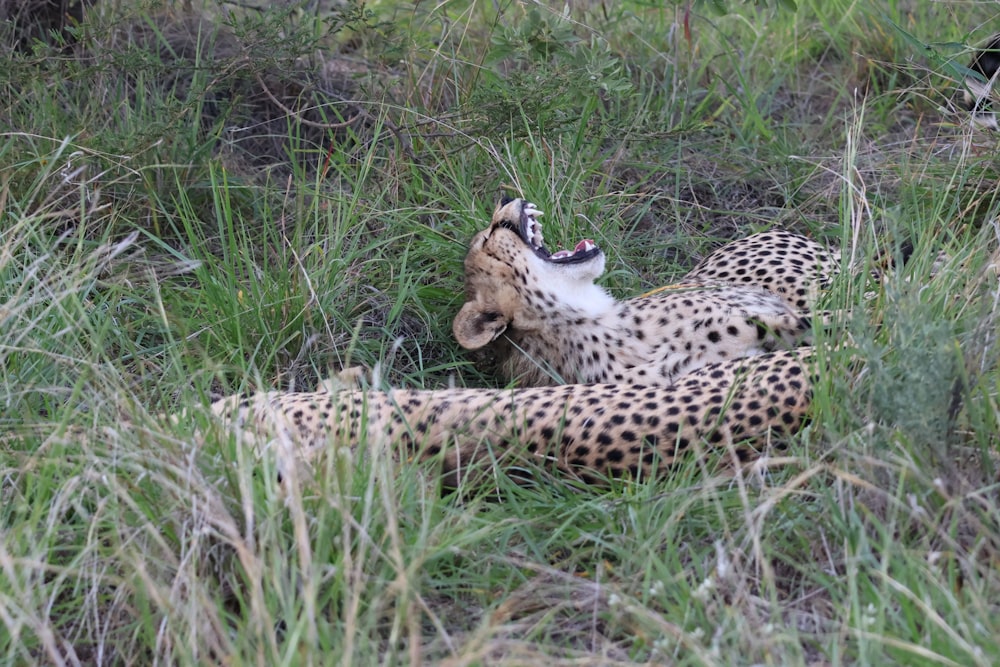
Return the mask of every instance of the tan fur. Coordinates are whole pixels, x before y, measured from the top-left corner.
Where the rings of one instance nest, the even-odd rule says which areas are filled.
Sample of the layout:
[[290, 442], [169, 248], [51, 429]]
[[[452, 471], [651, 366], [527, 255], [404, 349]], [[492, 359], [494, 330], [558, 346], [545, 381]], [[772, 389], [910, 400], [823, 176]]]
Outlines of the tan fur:
[[828, 288], [832, 280], [840, 271], [840, 254], [806, 237], [783, 230], [770, 230], [730, 242], [713, 252], [680, 280], [685, 283], [724, 284], [760, 287], [780, 297], [794, 310], [803, 315], [810, 315], [822, 290]]
[[[766, 352], [777, 346], [794, 346], [810, 323], [804, 320], [818, 292], [840, 268], [836, 257], [811, 241], [787, 232], [769, 232], [729, 244], [709, 256], [677, 286], [624, 302], [616, 301], [593, 282], [604, 270], [604, 254], [589, 240], [553, 257], [543, 246], [537, 208], [521, 199], [500, 204], [489, 228], [476, 236], [466, 260], [466, 303], [455, 320], [454, 333], [463, 346], [475, 348], [500, 342], [505, 346], [507, 375], [533, 387], [512, 390], [470, 389], [370, 391], [358, 388], [358, 373], [351, 369], [309, 393], [262, 393], [249, 398], [231, 397], [213, 404], [211, 411], [249, 447], [289, 451], [295, 460], [311, 461], [322, 454], [387, 444], [403, 459], [440, 460], [446, 486], [454, 486], [495, 462], [504, 467], [533, 462], [588, 480], [622, 476], [643, 479], [667, 468], [689, 451], [730, 446], [740, 460], [750, 458], [771, 433], [790, 433], [802, 425], [810, 400], [810, 348]], [[586, 383], [551, 386], [560, 379]]]
[[785, 232], [771, 232], [721, 248], [681, 281], [681, 286], [625, 301], [616, 301], [593, 281], [604, 272], [604, 253], [582, 241], [571, 260], [555, 261], [541, 243], [540, 212], [525, 200], [517, 199], [499, 205], [488, 228], [475, 236], [465, 261], [466, 301], [453, 323], [453, 332], [462, 346], [472, 350], [490, 346], [500, 361], [503, 377], [526, 386], [541, 386], [566, 382], [654, 383], [670, 384], [689, 372], [710, 363], [746, 357], [800, 344], [809, 328], [806, 305], [837, 270], [837, 258], [806, 238]]
[[406, 459], [441, 459], [445, 486], [454, 487], [472, 470], [497, 462], [504, 466], [532, 461], [587, 480], [624, 476], [643, 478], [668, 469], [675, 460], [699, 446], [718, 448], [736, 442], [744, 443], [736, 451], [741, 460], [754, 457], [751, 441], [759, 445], [767, 434], [794, 432], [804, 419], [810, 396], [809, 348], [796, 351], [782, 351], [747, 359], [704, 366], [670, 387], [617, 384], [575, 385], [508, 390], [470, 389], [368, 391], [352, 389], [298, 393], [275, 392], [223, 399], [212, 404], [212, 412], [239, 433], [242, 444], [259, 449], [289, 445], [297, 457], [309, 461], [340, 448], [389, 443]]

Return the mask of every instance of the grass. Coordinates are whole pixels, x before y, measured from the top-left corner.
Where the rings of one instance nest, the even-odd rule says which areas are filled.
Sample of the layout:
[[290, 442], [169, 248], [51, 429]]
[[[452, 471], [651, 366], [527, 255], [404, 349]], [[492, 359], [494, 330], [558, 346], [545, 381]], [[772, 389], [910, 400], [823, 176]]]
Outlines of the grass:
[[[0, 425], [7, 434], [0, 447], [0, 661], [6, 664], [634, 664], [985, 665], [998, 664], [998, 419], [995, 137], [972, 132], [954, 104], [956, 71], [998, 18], [991, 6], [889, 2], [800, 2], [798, 11], [734, 3], [724, 16], [696, 3], [685, 38], [684, 7], [576, 2], [566, 15], [531, 3], [371, 3], [369, 13], [325, 7], [223, 14], [219, 8], [104, 3], [87, 15], [74, 49], [5, 50], [0, 78]], [[200, 405], [234, 391], [307, 388], [345, 365], [367, 364], [396, 387], [496, 386], [496, 379], [455, 345], [449, 325], [461, 302], [464, 244], [486, 221], [500, 194], [523, 194], [545, 210], [546, 239], [566, 245], [592, 237], [609, 253], [607, 288], [626, 296], [670, 282], [721, 242], [773, 226], [792, 228], [841, 247], [856, 267], [825, 298], [843, 320], [829, 333], [825, 374], [816, 387], [813, 421], [785, 450], [798, 462], [744, 478], [720, 479], [691, 461], [655, 481], [590, 490], [540, 472], [523, 486], [496, 474], [492, 491], [441, 496], [432, 469], [398, 462], [373, 442], [367, 459], [335, 458], [288, 497], [278, 492], [274, 459], [255, 458], [222, 433], [195, 447]], [[909, 240], [915, 251], [904, 267], [874, 286], [868, 272]], [[190, 418], [175, 424], [161, 416], [185, 409]]]

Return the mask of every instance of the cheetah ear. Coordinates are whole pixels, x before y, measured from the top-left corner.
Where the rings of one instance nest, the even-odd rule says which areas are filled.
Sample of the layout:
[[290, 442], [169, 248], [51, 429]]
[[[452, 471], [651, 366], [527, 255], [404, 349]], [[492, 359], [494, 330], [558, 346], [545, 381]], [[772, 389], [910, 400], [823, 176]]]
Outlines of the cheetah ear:
[[457, 315], [453, 323], [453, 332], [457, 340], [462, 347], [472, 350], [481, 348], [499, 337], [506, 329], [510, 320], [498, 311], [486, 308], [477, 301], [470, 301], [465, 303]]

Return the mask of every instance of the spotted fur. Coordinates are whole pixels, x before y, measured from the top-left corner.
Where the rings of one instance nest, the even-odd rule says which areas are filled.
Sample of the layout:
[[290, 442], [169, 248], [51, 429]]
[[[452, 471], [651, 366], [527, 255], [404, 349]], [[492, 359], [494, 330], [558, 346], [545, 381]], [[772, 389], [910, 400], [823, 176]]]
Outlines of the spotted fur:
[[211, 411], [238, 434], [242, 443], [260, 450], [288, 445], [296, 458], [311, 461], [321, 454], [341, 449], [389, 443], [405, 459], [440, 460], [446, 487], [456, 487], [471, 471], [496, 463], [503, 467], [531, 461], [589, 481], [610, 477], [646, 478], [669, 469], [674, 462], [697, 447], [721, 449], [738, 442], [733, 450], [741, 461], [755, 456], [751, 443], [759, 445], [768, 434], [794, 432], [804, 420], [810, 397], [809, 349], [781, 351], [747, 359], [706, 365], [671, 386], [643, 386], [624, 384], [568, 385], [508, 390], [468, 389], [369, 391], [354, 389], [297, 393], [265, 392], [248, 398], [230, 397], [214, 403]]
[[795, 311], [804, 315], [810, 314], [823, 290], [829, 288], [831, 281], [840, 271], [840, 255], [808, 237], [783, 230], [770, 230], [728, 243], [709, 255], [681, 280], [682, 283], [723, 284], [759, 287], [779, 296]]
[[452, 325], [457, 340], [466, 349], [492, 348], [505, 379], [530, 387], [567, 382], [596, 383], [671, 384], [689, 372], [710, 363], [751, 356], [800, 344], [810, 327], [805, 305], [836, 271], [836, 258], [808, 239], [784, 232], [772, 232], [729, 245], [712, 254], [678, 285], [625, 301], [617, 301], [593, 281], [604, 272], [605, 254], [590, 239], [579, 242], [573, 251], [550, 252], [544, 246], [538, 208], [521, 199], [500, 202], [489, 227], [475, 236], [465, 261], [466, 301]]
[[[326, 453], [388, 444], [401, 458], [440, 461], [446, 486], [456, 486], [485, 464], [506, 466], [534, 462], [589, 481], [610, 477], [647, 478], [693, 450], [726, 449], [742, 461], [753, 456], [770, 434], [794, 432], [805, 418], [811, 395], [811, 348], [793, 348], [809, 325], [805, 318], [817, 293], [838, 270], [836, 257], [808, 239], [783, 232], [770, 232], [730, 244], [713, 253], [675, 287], [619, 303], [593, 282], [604, 270], [604, 254], [590, 239], [553, 254], [545, 248], [537, 208], [521, 199], [501, 202], [488, 229], [475, 236], [466, 263], [467, 302], [455, 322], [454, 333], [466, 348], [503, 342], [508, 355], [506, 373], [527, 388], [366, 391], [357, 387], [357, 373], [342, 374], [347, 386], [332, 380], [313, 393], [274, 392], [224, 399], [212, 405], [212, 412], [248, 446], [290, 453], [294, 460], [310, 461]], [[560, 378], [574, 382], [553, 387]]]

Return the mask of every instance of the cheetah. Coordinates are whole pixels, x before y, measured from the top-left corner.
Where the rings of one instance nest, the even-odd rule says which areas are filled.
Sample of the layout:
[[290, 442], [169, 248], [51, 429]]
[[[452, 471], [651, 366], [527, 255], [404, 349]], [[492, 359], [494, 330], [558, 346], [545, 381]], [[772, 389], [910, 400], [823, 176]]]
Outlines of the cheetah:
[[484, 464], [515, 465], [531, 460], [587, 482], [616, 477], [648, 478], [699, 447], [731, 451], [736, 463], [753, 457], [768, 435], [795, 432], [805, 420], [811, 396], [813, 353], [808, 347], [794, 348], [810, 324], [806, 319], [816, 294], [838, 270], [837, 258], [809, 240], [783, 232], [770, 232], [729, 244], [709, 256], [670, 290], [618, 303], [593, 282], [604, 271], [604, 255], [591, 240], [581, 241], [574, 250], [551, 253], [544, 248], [538, 208], [523, 200], [501, 201], [490, 228], [476, 236], [466, 262], [467, 300], [454, 327], [456, 336], [481, 336], [489, 343], [503, 335], [526, 358], [542, 359], [555, 371], [584, 382], [553, 386], [548, 374], [529, 375], [527, 363], [513, 364], [511, 376], [518, 375], [528, 386], [516, 389], [370, 390], [325, 383], [317, 392], [295, 393], [272, 392], [224, 399], [212, 405], [212, 412], [237, 431], [240, 442], [258, 449], [274, 448], [308, 464], [325, 452], [390, 443], [402, 458], [439, 461], [444, 488], [456, 488]]
[[453, 323], [453, 333], [461, 346], [472, 351], [492, 347], [504, 379], [525, 386], [544, 386], [564, 382], [668, 385], [706, 364], [751, 356], [804, 343], [811, 328], [806, 305], [836, 271], [837, 258], [810, 240], [784, 232], [765, 233], [719, 249], [674, 287], [619, 302], [593, 281], [605, 271], [605, 254], [591, 239], [580, 241], [573, 250], [549, 251], [544, 244], [539, 208], [523, 199], [503, 199], [498, 206], [489, 227], [474, 236], [465, 261], [466, 300]]
[[753, 446], [770, 434], [797, 431], [805, 418], [810, 396], [810, 354], [787, 349], [750, 358], [707, 364], [671, 385], [577, 384], [517, 389], [372, 390], [350, 389], [296, 393], [272, 392], [246, 397], [232, 396], [213, 403], [210, 410], [236, 432], [239, 442], [258, 451], [271, 448], [291, 452], [293, 465], [314, 463], [320, 454], [346, 447], [392, 444], [403, 459], [440, 460], [443, 488], [455, 489], [483, 472], [483, 464], [505, 468], [532, 461], [589, 483], [617, 477], [644, 479], [669, 469], [674, 462], [698, 447], [733, 452], [735, 464], [755, 457]]
[[973, 73], [965, 77], [965, 88], [963, 92], [963, 100], [966, 107], [972, 114], [974, 124], [983, 127], [994, 130], [1000, 129], [994, 112], [993, 103], [995, 96], [993, 88], [1000, 65], [1000, 34], [993, 36], [987, 44], [975, 52], [968, 68]]
[[841, 269], [840, 254], [807, 237], [783, 230], [770, 230], [729, 242], [712, 253], [681, 279], [681, 284], [728, 284], [760, 287], [780, 297], [794, 310], [804, 316], [811, 315], [821, 293], [829, 288]]

